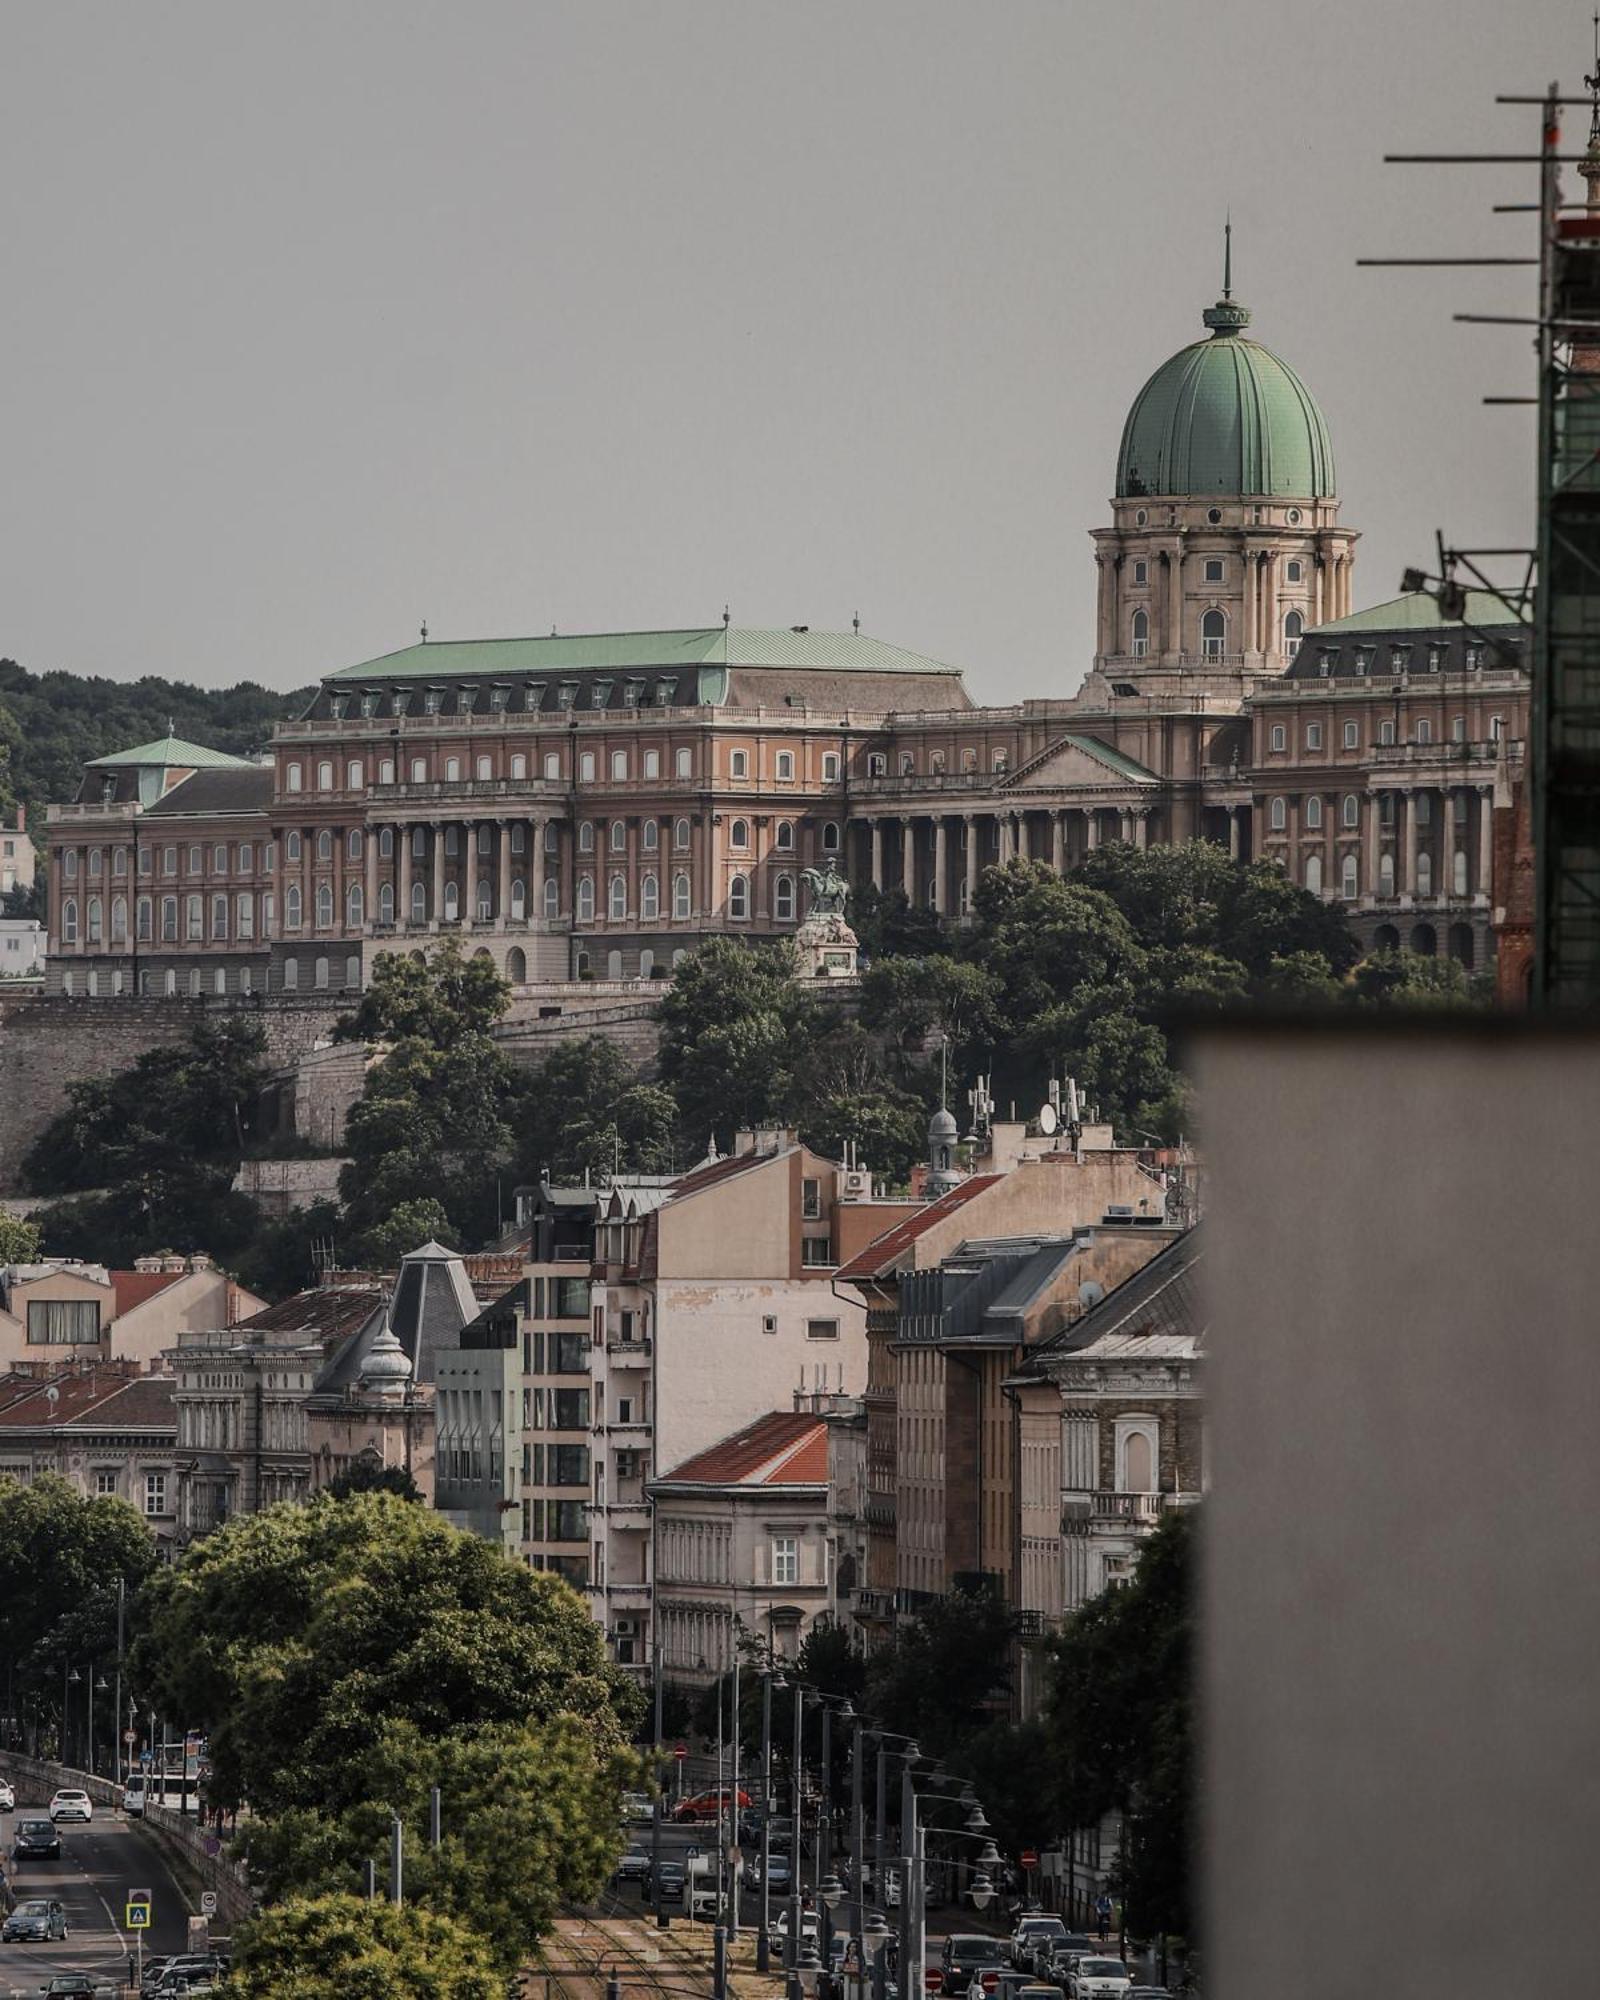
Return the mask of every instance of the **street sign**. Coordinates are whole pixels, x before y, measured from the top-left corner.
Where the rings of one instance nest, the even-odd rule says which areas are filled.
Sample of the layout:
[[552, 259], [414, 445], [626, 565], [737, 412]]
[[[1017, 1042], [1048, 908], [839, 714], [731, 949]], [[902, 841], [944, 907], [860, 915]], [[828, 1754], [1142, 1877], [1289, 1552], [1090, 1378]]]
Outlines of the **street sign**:
[[140, 1760], [141, 1767], [148, 1770], [154, 1766], [154, 1752], [146, 1748], [140, 1754]]
[[130, 1728], [124, 1731], [122, 1740], [125, 1746], [131, 1747], [136, 1744], [138, 1737], [136, 1730]]
[[208, 1918], [216, 1914], [218, 1903], [217, 1893], [213, 1891], [203, 1891], [200, 1898], [201, 1910], [202, 1914]]
[[151, 1893], [147, 1890], [129, 1890], [126, 1908], [126, 1928], [131, 1931], [141, 1931], [150, 1927], [151, 1917]]
[[688, 1754], [687, 1747], [684, 1743], [680, 1742], [675, 1745], [672, 1755], [680, 1763], [686, 1759]]
[[1019, 1859], [1021, 1866], [1026, 1870], [1031, 1870], [1037, 1867], [1039, 1863], [1039, 1856], [1036, 1850], [1026, 1849], [1021, 1852]]

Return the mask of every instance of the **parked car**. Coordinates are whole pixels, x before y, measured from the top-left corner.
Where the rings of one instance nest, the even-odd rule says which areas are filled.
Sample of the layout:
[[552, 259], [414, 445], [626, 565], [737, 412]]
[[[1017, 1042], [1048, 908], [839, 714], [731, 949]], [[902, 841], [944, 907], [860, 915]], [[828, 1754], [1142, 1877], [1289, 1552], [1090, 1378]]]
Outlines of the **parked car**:
[[615, 1879], [619, 1882], [635, 1882], [644, 1883], [648, 1881], [651, 1868], [651, 1855], [649, 1850], [642, 1845], [632, 1844], [616, 1864]]
[[1064, 1931], [1062, 1934], [1049, 1936], [1039, 1939], [1030, 1947], [1029, 1960], [1035, 1972], [1041, 1975], [1049, 1975], [1053, 1962], [1063, 1953], [1073, 1951], [1088, 1953], [1096, 1948], [1089, 1935]]
[[942, 1990], [966, 1995], [975, 1975], [981, 1978], [987, 1992], [997, 1983], [999, 1974], [1005, 1963], [1006, 1945], [1000, 1938], [985, 1934], [965, 1934], [955, 1933], [946, 1938], [941, 1956]]
[[121, 1802], [121, 1809], [127, 1817], [142, 1817], [145, 1811], [146, 1799], [145, 1780], [137, 1775], [130, 1779], [124, 1789]]
[[659, 1869], [650, 1880], [653, 1899], [659, 1903], [683, 1902], [685, 1893], [685, 1870], [681, 1863], [663, 1861]]
[[18, 1904], [0, 1926], [0, 1942], [41, 1942], [64, 1941], [68, 1933], [63, 1903], [56, 1899], [31, 1899]]
[[1033, 1949], [1045, 1940], [1061, 1940], [1067, 1936], [1067, 1927], [1060, 1917], [1047, 1914], [1029, 1914], [1019, 1918], [1010, 1940], [1009, 1950], [1012, 1966], [1031, 1968]]
[[12, 1811], [15, 1807], [15, 1795], [12, 1785], [0, 1778], [0, 1811]]
[[[799, 1936], [802, 1942], [809, 1940], [815, 1942], [819, 1936], [819, 1922], [816, 1912], [802, 1909], [799, 1931]], [[787, 1903], [781, 1910], [772, 1926], [771, 1933], [774, 1940], [788, 1941], [791, 1909]]]
[[93, 1805], [87, 1793], [77, 1789], [62, 1789], [55, 1793], [48, 1809], [51, 1820], [55, 1822], [70, 1821], [91, 1822], [93, 1815]]
[[647, 1823], [654, 1819], [654, 1801], [650, 1794], [634, 1791], [624, 1792], [622, 1801], [625, 1821], [632, 1824]]
[[42, 1990], [47, 2000], [95, 2000], [102, 1988], [90, 1974], [69, 1972], [55, 1975]]
[[1132, 1985], [1131, 1976], [1123, 1959], [1103, 1956], [1084, 1956], [1075, 1963], [1067, 1990], [1070, 2000], [1124, 2000]]
[[[791, 1859], [787, 1853], [773, 1849], [768, 1856], [769, 1892], [773, 1894], [788, 1893], [792, 1879]], [[745, 1864], [744, 1878], [747, 1888], [759, 1891], [762, 1885], [761, 1855], [758, 1847]]]
[[52, 1820], [33, 1817], [20, 1820], [16, 1828], [13, 1846], [13, 1861], [41, 1859], [58, 1859], [62, 1851], [60, 1836]]

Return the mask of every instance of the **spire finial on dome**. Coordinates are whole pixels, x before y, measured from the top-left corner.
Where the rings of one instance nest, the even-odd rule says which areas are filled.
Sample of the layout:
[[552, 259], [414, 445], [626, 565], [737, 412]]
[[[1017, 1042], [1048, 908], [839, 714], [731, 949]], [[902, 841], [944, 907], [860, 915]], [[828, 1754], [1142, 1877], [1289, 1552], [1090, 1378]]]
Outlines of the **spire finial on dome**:
[[1215, 337], [1237, 334], [1249, 324], [1250, 316], [1248, 309], [1233, 300], [1231, 276], [1231, 208], [1225, 212], [1225, 236], [1223, 285], [1221, 296], [1214, 305], [1203, 312], [1203, 321]]
[[1226, 212], [1225, 223], [1225, 251], [1223, 297], [1224, 302], [1231, 301], [1232, 294], [1231, 285], [1231, 208]]

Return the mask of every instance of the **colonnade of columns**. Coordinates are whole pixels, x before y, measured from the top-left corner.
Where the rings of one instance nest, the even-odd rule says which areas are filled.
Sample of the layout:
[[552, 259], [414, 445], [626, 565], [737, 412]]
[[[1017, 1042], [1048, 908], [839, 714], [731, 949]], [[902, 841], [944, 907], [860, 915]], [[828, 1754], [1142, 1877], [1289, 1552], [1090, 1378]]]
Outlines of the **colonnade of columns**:
[[[1274, 828], [1268, 819], [1267, 849], [1270, 854], [1275, 836], [1297, 882], [1331, 897], [1415, 900], [1490, 900], [1493, 872], [1493, 789], [1489, 784], [1468, 787], [1406, 784], [1369, 789], [1358, 809], [1358, 824], [1348, 824], [1337, 800], [1316, 794], [1324, 812], [1321, 825], [1306, 824], [1307, 797], [1291, 800], [1289, 824]], [[1353, 885], [1347, 870], [1347, 856], [1357, 859]], [[1455, 803], [1462, 797], [1469, 802], [1459, 815]], [[1230, 848], [1236, 824], [1230, 807]]]
[[[868, 878], [875, 889], [899, 888], [912, 903], [924, 903], [941, 916], [971, 908], [981, 867], [1021, 858], [1046, 861], [1060, 873], [1107, 840], [1122, 840], [1142, 849], [1148, 842], [1152, 806], [1118, 803], [1079, 807], [1007, 810], [998, 812], [885, 813], [866, 816]], [[897, 847], [891, 876], [888, 833]]]

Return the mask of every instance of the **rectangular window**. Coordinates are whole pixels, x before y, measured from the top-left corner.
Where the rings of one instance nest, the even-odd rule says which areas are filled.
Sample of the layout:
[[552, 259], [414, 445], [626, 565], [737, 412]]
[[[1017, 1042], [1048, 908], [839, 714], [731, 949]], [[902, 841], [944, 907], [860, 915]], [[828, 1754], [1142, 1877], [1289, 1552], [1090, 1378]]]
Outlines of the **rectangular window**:
[[798, 1549], [796, 1537], [774, 1535], [771, 1545], [771, 1580], [774, 1585], [798, 1585]]
[[1319, 750], [1323, 747], [1323, 728], [1321, 722], [1312, 722], [1307, 724], [1306, 731], [1306, 743], [1308, 749]]
[[837, 1319], [807, 1319], [807, 1338], [811, 1340], [836, 1340], [839, 1336], [839, 1323]]
[[167, 1475], [163, 1472], [150, 1472], [145, 1475], [144, 1512], [151, 1517], [165, 1515], [167, 1511]]
[[549, 1450], [550, 1470], [549, 1483], [554, 1486], [588, 1489], [590, 1475], [590, 1457], [588, 1447], [580, 1445], [553, 1445]]
[[[549, 1515], [551, 1523], [550, 1539], [560, 1541], [586, 1541], [588, 1533], [587, 1518], [588, 1508], [584, 1501], [556, 1501], [549, 1504]], [[586, 1564], [579, 1558], [580, 1566], [586, 1570]]]
[[96, 1300], [44, 1300], [30, 1299], [27, 1303], [27, 1340], [30, 1345], [70, 1345], [96, 1343], [100, 1336], [100, 1306]]
[[1275, 752], [1284, 750], [1286, 746], [1286, 729], [1284, 724], [1274, 724], [1271, 729], [1270, 738], [1270, 748]]
[[1223, 581], [1223, 562], [1219, 559], [1207, 559], [1205, 563], [1204, 580], [1209, 583], [1219, 583]]
[[551, 1280], [552, 1302], [552, 1317], [566, 1319], [575, 1318], [588, 1319], [590, 1307], [590, 1284], [588, 1278], [562, 1278]]
[[118, 1476], [114, 1470], [97, 1470], [95, 1474], [95, 1483], [94, 1490], [97, 1497], [115, 1496], [118, 1489]]
[[552, 1332], [548, 1336], [549, 1354], [549, 1372], [553, 1374], [588, 1374], [591, 1346], [588, 1336], [584, 1334]]
[[556, 1389], [550, 1392], [551, 1428], [557, 1430], [588, 1430], [590, 1423], [590, 1390], [584, 1389]]
[[831, 1266], [835, 1261], [832, 1253], [831, 1238], [827, 1237], [802, 1239], [802, 1266], [807, 1267], [822, 1267]]
[[801, 1213], [803, 1219], [812, 1220], [820, 1219], [821, 1213], [821, 1182], [814, 1178], [805, 1178], [802, 1182], [802, 1202]]

